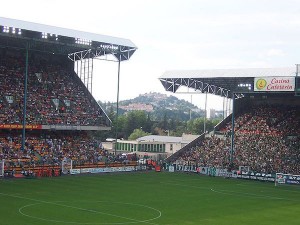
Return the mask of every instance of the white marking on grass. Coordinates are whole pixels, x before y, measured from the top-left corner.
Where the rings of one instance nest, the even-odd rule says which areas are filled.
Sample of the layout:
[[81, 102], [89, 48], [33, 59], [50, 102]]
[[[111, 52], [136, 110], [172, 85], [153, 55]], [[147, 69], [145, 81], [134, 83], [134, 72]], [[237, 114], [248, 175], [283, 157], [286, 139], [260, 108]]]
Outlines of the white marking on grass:
[[[57, 220], [47, 219], [39, 217], [37, 217], [26, 214], [23, 212], [22, 211], [24, 208], [39, 204], [43, 204], [41, 203], [35, 203], [27, 205], [24, 206], [19, 209], [20, 214], [27, 217], [41, 220], [51, 222], [63, 223], [72, 224], [130, 224], [141, 223], [139, 222], [150, 224], [154, 224], [149, 222], [150, 221], [157, 219], [160, 217], [161, 217], [161, 212], [158, 210], [154, 208], [147, 206], [139, 204], [128, 203], [118, 202], [111, 202], [101, 201], [97, 201], [95, 202], [99, 202], [123, 204], [131, 205], [140, 206], [151, 209], [158, 212], [159, 214], [158, 216], [147, 220], [137, 220], [130, 218], [124, 217], [98, 211], [88, 209], [84, 209], [84, 211], [88, 211], [89, 212], [112, 216], [124, 219], [133, 220], [135, 221], [130, 222], [101, 222], [103, 223], [97, 222], [98, 223], [90, 222], [91, 223], [85, 222], [74, 222]], [[69, 207], [72, 208], [78, 209], [82, 210], [82, 208], [74, 207]], [[64, 206], [66, 206], [62, 204], [56, 204], [54, 205]], [[155, 225], [159, 225], [157, 224], [155, 224]], [[85, 201], [88, 202], [90, 201]]]
[[210, 188], [206, 187], [195, 186], [191, 185], [186, 185], [177, 183], [167, 182], [161, 182], [159, 183], [166, 184], [176, 186], [180, 186], [184, 187], [195, 188], [199, 189], [210, 190]]
[[[278, 188], [278, 185], [277, 187], [273, 185], [271, 186], [260, 186], [259, 188], [263, 189], [267, 189], [278, 190], [287, 192], [298, 193], [300, 194], [300, 191], [298, 190], [299, 191], [295, 190], [289, 190]], [[251, 185], [243, 183], [240, 183], [235, 185], [248, 187]], [[293, 188], [298, 188], [299, 190], [299, 187], [297, 186], [286, 186], [284, 187]], [[258, 186], [252, 186], [250, 187], [254, 187], [254, 188]]]
[[[117, 215], [103, 212], [94, 210], [87, 209], [79, 207], [71, 206], [63, 204], [60, 204], [56, 202], [51, 202], [35, 199], [25, 197], [2, 193], [0, 193], [0, 195], [23, 199], [37, 202], [38, 203], [29, 204], [19, 208], [19, 213], [24, 216], [36, 219], [52, 222], [56, 222], [72, 224], [128, 224], [143, 223], [155, 225], [159, 225], [157, 224], [149, 222], [159, 218], [160, 218], [162, 214], [160, 210], [144, 205], [131, 203], [111, 202], [106, 202], [109, 203], [114, 203], [131, 205], [144, 207], [155, 211], [158, 212], [158, 216], [145, 220], [139, 220], [132, 218]], [[37, 204], [50, 204], [64, 207], [83, 211], [91, 212], [93, 213], [106, 215], [114, 217], [129, 220], [132, 222], [127, 222], [107, 223], [88, 223], [72, 222], [64, 221], [52, 220], [31, 216], [23, 213], [22, 210], [23, 209]], [[99, 202], [105, 202], [103, 201], [96, 201]]]
[[[196, 186], [187, 185], [175, 183], [167, 182], [161, 182], [162, 184], [166, 184], [170, 185], [186, 187], [191, 188], [195, 188], [200, 189], [209, 190], [216, 193], [230, 195], [247, 197], [258, 198], [270, 199], [279, 200], [296, 201], [298, 200], [283, 198], [277, 197], [265, 195], [260, 195], [251, 193], [243, 192], [242, 193], [240, 192], [224, 190], [216, 190], [212, 188], [208, 188]], [[262, 190], [261, 192], [263, 192]]]
[[216, 190], [212, 188], [210, 190], [213, 192], [221, 194], [237, 196], [240, 196], [254, 198], [261, 198], [268, 199], [281, 200], [296, 201], [296, 200], [284, 198], [282, 198], [271, 196], [265, 195], [261, 195], [250, 193], [244, 192], [242, 193], [234, 191], [224, 190]]

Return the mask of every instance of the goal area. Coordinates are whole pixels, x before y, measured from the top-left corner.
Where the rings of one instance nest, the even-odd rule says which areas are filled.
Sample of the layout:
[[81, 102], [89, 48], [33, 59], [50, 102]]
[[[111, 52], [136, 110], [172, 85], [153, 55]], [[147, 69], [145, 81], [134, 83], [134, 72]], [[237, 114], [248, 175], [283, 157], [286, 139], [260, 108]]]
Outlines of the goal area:
[[299, 185], [300, 188], [300, 175], [287, 174], [281, 173], [276, 173], [275, 180], [275, 186], [284, 185]]

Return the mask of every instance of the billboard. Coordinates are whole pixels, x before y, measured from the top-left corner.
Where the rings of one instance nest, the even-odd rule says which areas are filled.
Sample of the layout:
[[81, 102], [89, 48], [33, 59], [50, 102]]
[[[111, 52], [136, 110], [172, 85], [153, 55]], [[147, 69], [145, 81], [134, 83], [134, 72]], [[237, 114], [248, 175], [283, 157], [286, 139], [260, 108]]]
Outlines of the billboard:
[[296, 175], [288, 174], [277, 173], [276, 176], [276, 183], [279, 184], [287, 184], [296, 185], [300, 185], [300, 175]]
[[0, 161], [0, 177], [3, 176], [4, 176], [4, 159]]
[[295, 91], [295, 77], [258, 77], [254, 79], [254, 91], [274, 92], [289, 92]]
[[[21, 124], [0, 124], [0, 129], [23, 129], [23, 125]], [[42, 125], [26, 125], [25, 128], [28, 129], [32, 129], [37, 130], [42, 129]]]

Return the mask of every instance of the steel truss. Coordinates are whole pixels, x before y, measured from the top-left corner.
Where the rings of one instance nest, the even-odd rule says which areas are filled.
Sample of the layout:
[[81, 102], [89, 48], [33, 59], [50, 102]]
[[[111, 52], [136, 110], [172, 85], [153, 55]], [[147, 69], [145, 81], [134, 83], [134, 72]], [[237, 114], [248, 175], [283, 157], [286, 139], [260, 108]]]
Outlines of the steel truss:
[[68, 58], [73, 61], [82, 60], [82, 59], [91, 58], [104, 57], [110, 55], [114, 56], [116, 62], [121, 61], [129, 60], [129, 59], [136, 50], [136, 48], [132, 48], [125, 46], [106, 45], [102, 45], [94, 49], [89, 49], [76, 52], [68, 54]]
[[187, 87], [194, 90], [194, 91], [202, 93], [207, 93], [217, 95], [228, 98], [233, 98], [238, 99], [243, 97], [245, 96], [241, 93], [234, 93], [234, 95], [232, 95], [232, 91], [221, 87], [204, 82], [198, 79], [192, 78], [160, 78], [160, 80], [166, 91], [170, 91], [174, 93], [180, 93], [182, 92], [177, 92], [178, 88], [183, 86]]
[[[80, 78], [88, 90], [92, 93], [93, 68], [93, 59], [100, 58], [107, 61], [112, 61], [117, 62], [121, 61], [128, 60], [135, 51], [137, 49], [124, 46], [120, 46], [103, 44], [98, 47], [94, 49], [89, 49], [76, 52], [68, 54], [68, 58], [75, 63], [74, 70]], [[108, 56], [114, 56], [115, 60], [108, 59]]]

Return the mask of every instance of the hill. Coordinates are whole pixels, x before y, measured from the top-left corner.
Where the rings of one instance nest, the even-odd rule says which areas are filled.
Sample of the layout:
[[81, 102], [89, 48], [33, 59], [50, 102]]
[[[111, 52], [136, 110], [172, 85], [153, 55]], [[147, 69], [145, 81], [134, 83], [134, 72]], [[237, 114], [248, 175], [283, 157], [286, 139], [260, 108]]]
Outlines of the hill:
[[[199, 109], [198, 107], [185, 100], [181, 100], [174, 96], [168, 96], [164, 94], [153, 92], [149, 93], [141, 94], [139, 96], [133, 99], [125, 100], [119, 102], [119, 113], [123, 114], [130, 111], [137, 110], [141, 110], [146, 112], [150, 115], [152, 119], [157, 120], [161, 120], [165, 117], [174, 119], [184, 121], [195, 118], [204, 116], [204, 110]], [[116, 108], [116, 103], [100, 103], [106, 111]]]

